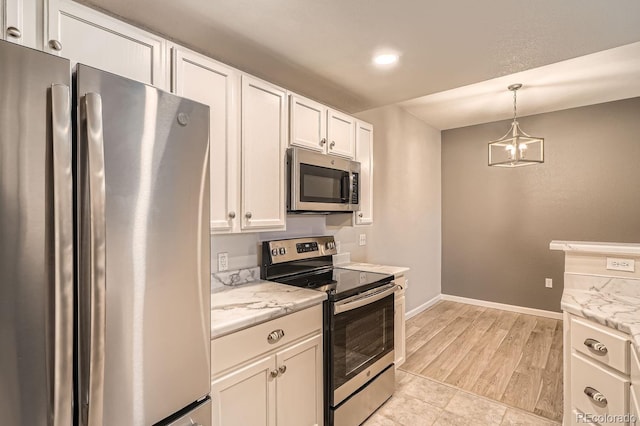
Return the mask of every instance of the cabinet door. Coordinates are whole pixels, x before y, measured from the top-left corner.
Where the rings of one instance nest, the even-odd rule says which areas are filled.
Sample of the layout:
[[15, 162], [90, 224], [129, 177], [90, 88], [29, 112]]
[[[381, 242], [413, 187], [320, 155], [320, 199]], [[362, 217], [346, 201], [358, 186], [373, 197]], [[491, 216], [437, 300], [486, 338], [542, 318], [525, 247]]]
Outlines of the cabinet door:
[[162, 88], [166, 88], [165, 41], [161, 38], [96, 11], [67, 0], [48, 0], [47, 38], [44, 44], [44, 50], [68, 58], [73, 62], [77, 62]]
[[0, 0], [0, 23], [2, 30], [0, 33], [0, 38], [14, 43], [37, 49], [41, 49], [42, 29], [43, 24], [42, 11], [42, 5], [40, 0]]
[[337, 111], [330, 109], [328, 111], [328, 127], [327, 134], [328, 148], [327, 153], [337, 155], [353, 159], [355, 154], [355, 119], [352, 117]]
[[292, 94], [290, 97], [290, 145], [294, 145], [304, 147], [315, 151], [326, 152], [326, 117], [327, 108], [321, 104], [297, 95]]
[[395, 363], [396, 368], [405, 362], [405, 298], [404, 291], [402, 290], [396, 293], [396, 297], [394, 305], [394, 341]]
[[212, 232], [228, 232], [233, 230], [238, 221], [237, 214], [239, 181], [238, 166], [238, 152], [240, 144], [238, 123], [239, 119], [239, 102], [240, 76], [237, 71], [212, 60], [180, 47], [173, 47], [173, 90], [177, 94], [197, 101], [210, 106], [210, 223]]
[[373, 128], [370, 124], [358, 121], [356, 125], [356, 161], [360, 162], [361, 168], [359, 181], [360, 189], [360, 210], [355, 213], [355, 223], [358, 225], [368, 225], [373, 223]]
[[637, 417], [640, 415], [640, 411], [638, 397], [633, 386], [630, 389], [630, 421], [629, 426], [635, 426], [640, 424], [640, 419]]
[[270, 373], [275, 371], [275, 355], [261, 359], [213, 381], [211, 391], [213, 418], [213, 426], [247, 425], [258, 426], [275, 426], [275, 380]]
[[23, 35], [24, 31], [23, 22], [23, 0], [0, 0], [0, 24], [2, 24], [2, 39], [19, 44], [23, 44]]
[[322, 335], [317, 335], [275, 354], [279, 375], [276, 385], [276, 409], [278, 426], [304, 426], [323, 425], [323, 368]]
[[287, 122], [286, 93], [283, 89], [243, 74], [242, 78], [241, 137], [241, 230], [276, 230], [285, 228], [285, 151]]

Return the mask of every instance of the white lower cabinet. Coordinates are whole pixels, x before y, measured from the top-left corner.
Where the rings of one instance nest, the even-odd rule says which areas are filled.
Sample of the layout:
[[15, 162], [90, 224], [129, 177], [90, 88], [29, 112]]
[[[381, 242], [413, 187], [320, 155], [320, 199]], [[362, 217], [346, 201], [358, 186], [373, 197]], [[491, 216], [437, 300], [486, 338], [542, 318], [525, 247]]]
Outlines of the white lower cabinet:
[[213, 375], [211, 396], [213, 404], [213, 426], [253, 425], [260, 426], [314, 426], [323, 424], [323, 362], [322, 311], [319, 305], [314, 307], [252, 327], [212, 341], [212, 367]]
[[275, 379], [270, 375], [275, 368], [275, 356], [270, 356], [248, 364], [212, 382], [213, 426], [234, 425], [251, 425], [260, 426], [275, 425]]
[[589, 421], [599, 424], [614, 422], [624, 424], [634, 424], [632, 415], [637, 408], [637, 401], [635, 401], [633, 386], [635, 352], [628, 335], [589, 320], [564, 313], [565, 333], [564, 341], [565, 371], [565, 424], [570, 425], [583, 424]]
[[398, 284], [398, 289], [395, 294], [394, 311], [394, 338], [395, 366], [396, 368], [404, 363], [406, 358], [406, 326], [405, 311], [406, 307], [405, 302], [405, 297], [406, 281], [404, 277], [399, 277], [395, 279], [396, 286]]
[[166, 41], [160, 37], [69, 0], [46, 0], [48, 13], [45, 17], [45, 39], [43, 47], [44, 51], [62, 56], [71, 60], [164, 89], [167, 87], [165, 56], [166, 52]]

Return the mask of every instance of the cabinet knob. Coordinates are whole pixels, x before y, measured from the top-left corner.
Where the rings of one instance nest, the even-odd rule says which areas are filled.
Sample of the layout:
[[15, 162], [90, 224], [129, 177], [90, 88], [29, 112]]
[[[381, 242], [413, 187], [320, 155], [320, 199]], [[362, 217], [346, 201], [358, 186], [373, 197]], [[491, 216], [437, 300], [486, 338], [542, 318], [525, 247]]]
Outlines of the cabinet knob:
[[363, 217], [363, 213], [361, 212], [359, 212], [358, 215], [361, 219]]
[[585, 387], [584, 392], [587, 396], [599, 405], [605, 407], [603, 406], [607, 406], [608, 402], [605, 396], [597, 390], [591, 387]]
[[228, 216], [230, 219], [234, 219], [236, 217], [236, 213], [232, 211], [233, 212], [229, 212]]
[[245, 215], [245, 216], [247, 219], [251, 219], [252, 215], [252, 213], [251, 212], [247, 212]]
[[285, 373], [287, 369], [286, 365], [281, 365], [278, 369], [278, 370], [281, 375]]
[[6, 31], [7, 35], [14, 38], [20, 38], [21, 36], [21, 32], [18, 28], [11, 26], [9, 26]]
[[607, 347], [602, 343], [594, 339], [590, 338], [589, 338], [584, 341], [584, 345], [593, 350], [602, 354], [606, 354], [608, 351]]
[[49, 47], [54, 50], [57, 51], [61, 51], [62, 49], [62, 45], [59, 41], [55, 40], [50, 40], [48, 43]]
[[329, 146], [331, 148], [329, 149], [333, 149], [336, 144], [335, 141], [332, 141]]
[[267, 336], [267, 339], [268, 343], [273, 344], [279, 341], [285, 334], [283, 330], [282, 329], [278, 329], [273, 331]]
[[270, 377], [272, 378], [276, 378], [279, 374], [278, 370], [271, 370], [270, 373]]
[[322, 147], [323, 146], [325, 145], [327, 141], [326, 142], [326, 138], [322, 138], [319, 143]]

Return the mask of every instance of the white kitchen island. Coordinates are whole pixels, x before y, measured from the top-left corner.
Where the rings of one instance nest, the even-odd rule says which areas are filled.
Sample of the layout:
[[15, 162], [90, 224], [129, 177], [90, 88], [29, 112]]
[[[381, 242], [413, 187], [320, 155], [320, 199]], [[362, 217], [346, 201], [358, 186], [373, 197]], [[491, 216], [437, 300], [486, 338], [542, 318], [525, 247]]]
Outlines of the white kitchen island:
[[638, 396], [640, 392], [640, 364], [638, 357], [640, 344], [640, 244], [558, 241], [553, 241], [550, 245], [551, 250], [565, 250], [564, 290], [561, 304], [564, 314], [564, 424], [569, 425], [584, 423], [589, 420], [604, 424], [609, 423], [635, 424], [638, 416]]

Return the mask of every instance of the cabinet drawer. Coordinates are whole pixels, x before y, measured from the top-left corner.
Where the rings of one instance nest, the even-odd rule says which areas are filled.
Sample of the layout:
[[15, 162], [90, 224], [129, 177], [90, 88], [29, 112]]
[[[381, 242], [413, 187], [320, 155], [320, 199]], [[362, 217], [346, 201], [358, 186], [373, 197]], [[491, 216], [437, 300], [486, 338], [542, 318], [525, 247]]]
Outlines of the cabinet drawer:
[[[629, 383], [628, 379], [618, 374], [611, 372], [590, 359], [575, 353], [571, 355], [571, 400], [572, 406], [584, 413], [596, 415], [623, 415], [628, 413]], [[597, 403], [585, 393], [585, 388], [591, 388], [600, 393], [606, 398], [606, 403]]]
[[[322, 303], [310, 308], [297, 312], [215, 339], [211, 341], [212, 377], [229, 368], [247, 361], [261, 354], [277, 349], [311, 333], [322, 330]], [[278, 333], [280, 329], [283, 333], [282, 337], [269, 340], [269, 335], [274, 332]]]
[[[571, 345], [575, 350], [584, 354], [625, 374], [629, 374], [629, 348], [628, 339], [619, 335], [616, 331], [592, 322], [571, 317]], [[587, 345], [597, 346], [598, 343], [603, 344], [606, 349], [599, 351]]]

